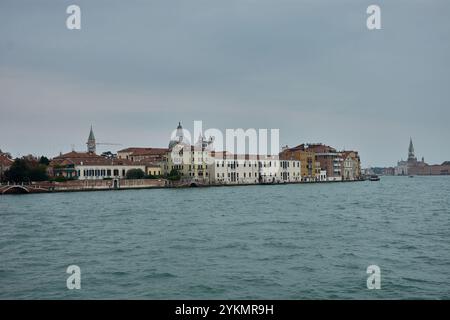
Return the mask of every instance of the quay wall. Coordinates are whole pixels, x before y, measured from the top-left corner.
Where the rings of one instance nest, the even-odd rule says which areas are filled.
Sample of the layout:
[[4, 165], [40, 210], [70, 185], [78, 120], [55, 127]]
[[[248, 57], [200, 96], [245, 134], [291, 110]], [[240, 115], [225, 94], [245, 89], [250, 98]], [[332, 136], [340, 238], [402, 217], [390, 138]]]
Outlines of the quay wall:
[[166, 184], [166, 180], [162, 179], [118, 179], [114, 180], [78, 180], [63, 182], [56, 182], [52, 183], [49, 187], [49, 191], [76, 191], [99, 190], [129, 189], [153, 188], [154, 187], [164, 187]]

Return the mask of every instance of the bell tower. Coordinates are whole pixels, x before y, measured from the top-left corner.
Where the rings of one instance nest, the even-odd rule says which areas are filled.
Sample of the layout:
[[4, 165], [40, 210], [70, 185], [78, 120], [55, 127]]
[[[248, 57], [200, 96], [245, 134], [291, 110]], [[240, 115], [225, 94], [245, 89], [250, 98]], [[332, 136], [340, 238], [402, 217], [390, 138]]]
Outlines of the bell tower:
[[415, 158], [414, 148], [412, 140], [412, 138], [410, 138], [410, 142], [408, 150], [408, 162], [415, 161], [417, 161], [416, 156]]
[[96, 153], [96, 142], [95, 137], [93, 131], [92, 124], [91, 126], [90, 133], [87, 142], [87, 149], [88, 153]]

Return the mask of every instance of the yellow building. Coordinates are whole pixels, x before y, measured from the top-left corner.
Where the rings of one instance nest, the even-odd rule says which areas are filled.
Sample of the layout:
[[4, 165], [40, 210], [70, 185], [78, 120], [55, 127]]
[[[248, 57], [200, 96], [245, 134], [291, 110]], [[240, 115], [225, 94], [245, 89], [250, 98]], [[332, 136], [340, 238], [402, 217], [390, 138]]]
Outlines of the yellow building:
[[284, 148], [280, 154], [280, 160], [300, 160], [302, 181], [314, 181], [319, 179], [320, 173], [320, 163], [316, 162], [315, 151], [309, 150], [303, 144], [292, 148]]
[[148, 163], [146, 166], [146, 173], [147, 175], [156, 176], [161, 176], [162, 171], [161, 166], [161, 165], [154, 163]]

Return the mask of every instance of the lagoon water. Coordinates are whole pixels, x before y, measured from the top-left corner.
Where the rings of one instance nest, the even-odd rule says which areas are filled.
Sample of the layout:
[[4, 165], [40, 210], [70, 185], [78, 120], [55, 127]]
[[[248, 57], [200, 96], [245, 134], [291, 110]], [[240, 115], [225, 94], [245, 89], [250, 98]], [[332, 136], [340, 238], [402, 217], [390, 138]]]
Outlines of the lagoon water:
[[[382, 177], [381, 182], [368, 182], [204, 188], [90, 192], [0, 196], [0, 299], [106, 299], [110, 298], [139, 299], [349, 299], [410, 299], [414, 298], [437, 299], [450, 299], [450, 176], [444, 177]], [[81, 290], [66, 289], [66, 267], [74, 264], [81, 268]], [[368, 290], [366, 268], [373, 263], [381, 268], [381, 290]]]

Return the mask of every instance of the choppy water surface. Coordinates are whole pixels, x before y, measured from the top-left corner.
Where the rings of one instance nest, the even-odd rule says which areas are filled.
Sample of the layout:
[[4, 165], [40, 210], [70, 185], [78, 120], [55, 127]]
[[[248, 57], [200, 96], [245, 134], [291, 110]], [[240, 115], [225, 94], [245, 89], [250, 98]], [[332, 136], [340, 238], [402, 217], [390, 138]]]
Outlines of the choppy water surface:
[[[62, 299], [85, 298], [194, 299], [207, 298], [268, 299], [363, 298], [387, 299], [408, 298], [450, 298], [450, 177], [383, 177], [380, 182], [314, 184], [121, 191], [0, 196], [0, 298]], [[65, 269], [73, 263], [81, 267], [81, 290], [67, 290]], [[366, 267], [376, 263], [381, 269], [381, 290], [368, 290], [366, 286]]]

